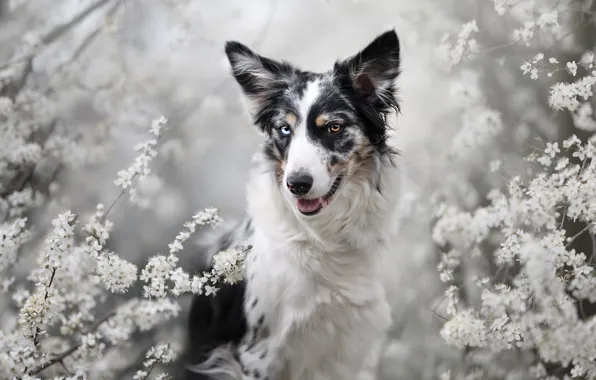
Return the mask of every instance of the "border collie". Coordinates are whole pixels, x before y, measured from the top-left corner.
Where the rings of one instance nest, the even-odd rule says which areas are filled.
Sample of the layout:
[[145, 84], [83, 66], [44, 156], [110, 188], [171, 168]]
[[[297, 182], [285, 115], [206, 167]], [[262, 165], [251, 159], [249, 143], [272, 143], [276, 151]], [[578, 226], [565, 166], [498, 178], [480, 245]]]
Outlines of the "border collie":
[[293, 380], [375, 380], [379, 357], [391, 316], [381, 275], [391, 242], [390, 220], [397, 199], [389, 171], [393, 169], [396, 151], [389, 146], [387, 116], [399, 110], [394, 88], [400, 65], [399, 41], [395, 31], [391, 30], [380, 35], [365, 48], [350, 58], [336, 62], [332, 70], [322, 73], [303, 71], [288, 63], [261, 56], [239, 42], [227, 42], [225, 48], [234, 76], [247, 99], [253, 123], [264, 133], [265, 139], [262, 151], [255, 156], [255, 167], [247, 186], [248, 218], [224, 234], [211, 248], [212, 253], [246, 241], [253, 247], [246, 259], [246, 279], [241, 283], [223, 286], [215, 296], [195, 296], [189, 319], [190, 341], [188, 379]]

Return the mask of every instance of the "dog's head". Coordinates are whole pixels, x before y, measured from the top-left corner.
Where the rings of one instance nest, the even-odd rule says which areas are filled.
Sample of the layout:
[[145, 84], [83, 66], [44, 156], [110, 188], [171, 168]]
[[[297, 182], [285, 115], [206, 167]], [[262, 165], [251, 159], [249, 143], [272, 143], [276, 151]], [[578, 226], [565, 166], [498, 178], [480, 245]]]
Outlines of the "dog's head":
[[248, 99], [253, 121], [267, 136], [265, 144], [265, 155], [272, 165], [272, 170], [281, 189], [303, 215], [315, 215], [329, 204], [345, 183], [364, 179], [377, 182], [379, 166], [394, 153], [386, 144], [387, 133], [386, 115], [399, 109], [395, 95], [395, 80], [399, 73], [400, 52], [398, 37], [393, 29], [379, 36], [365, 48], [350, 58], [336, 62], [332, 70], [324, 73], [314, 73], [301, 70], [286, 62], [277, 61], [260, 56], [239, 42], [227, 42], [225, 51], [231, 64], [233, 74]]

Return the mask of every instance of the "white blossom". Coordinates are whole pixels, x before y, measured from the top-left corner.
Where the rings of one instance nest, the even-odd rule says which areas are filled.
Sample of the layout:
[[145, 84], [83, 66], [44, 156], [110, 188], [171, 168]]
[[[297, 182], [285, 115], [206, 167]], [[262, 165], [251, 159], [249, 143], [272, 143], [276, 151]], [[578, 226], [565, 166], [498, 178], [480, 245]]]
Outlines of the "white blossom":
[[122, 259], [113, 253], [104, 253], [97, 258], [97, 273], [107, 288], [109, 290], [116, 293], [124, 292], [137, 280], [137, 267], [134, 265]]
[[133, 184], [133, 180], [137, 179], [141, 179], [149, 175], [151, 172], [149, 165], [151, 161], [157, 154], [156, 147], [159, 140], [161, 138], [163, 126], [168, 122], [164, 117], [160, 117], [152, 122], [150, 131], [155, 137], [145, 142], [137, 144], [134, 149], [140, 153], [135, 159], [131, 166], [124, 170], [119, 171], [117, 174], [118, 178], [114, 182], [115, 185], [121, 187], [123, 190], [128, 192], [132, 201], [136, 200], [136, 190]]
[[[472, 250], [478, 244], [489, 239], [493, 230], [498, 230], [501, 242], [494, 255], [495, 264], [502, 268], [520, 267], [510, 281], [511, 285], [496, 283], [488, 276], [476, 282], [482, 291], [479, 308], [462, 308], [459, 288], [450, 274], [461, 267], [461, 260], [452, 260], [449, 255], [443, 255], [439, 269], [439, 278], [450, 283], [446, 293], [448, 321], [442, 327], [441, 334], [448, 343], [458, 347], [489, 349], [494, 352], [519, 348], [536, 349], [541, 360], [566, 366], [573, 362], [572, 373], [596, 375], [596, 368], [592, 362], [596, 356], [596, 352], [585, 339], [594, 329], [594, 318], [581, 320], [575, 302], [585, 300], [596, 301], [596, 281], [593, 268], [587, 261], [587, 254], [568, 248], [573, 239], [561, 227], [559, 208], [565, 218], [584, 221], [589, 228], [596, 216], [592, 208], [596, 197], [596, 171], [576, 164], [572, 165], [567, 157], [560, 157], [561, 151], [557, 142], [547, 142], [542, 158], [557, 162], [556, 171], [538, 172], [526, 185], [518, 176], [511, 180], [507, 195], [495, 189], [489, 196], [490, 204], [471, 213], [444, 206], [433, 232], [434, 240], [441, 245], [450, 244], [455, 249]], [[575, 135], [562, 142], [563, 149], [572, 150], [578, 159], [584, 160], [596, 154], [595, 139], [583, 142]], [[538, 364], [530, 371], [535, 374], [543, 373]], [[586, 228], [587, 233], [594, 233]]]
[[234, 249], [229, 249], [217, 253], [213, 258], [213, 271], [221, 277], [225, 283], [233, 284], [240, 281], [244, 278], [245, 268], [244, 260], [246, 253], [244, 250]]
[[572, 62], [567, 62], [566, 68], [571, 75], [576, 76], [578, 67], [575, 61], [570, 61]]
[[479, 347], [485, 346], [487, 342], [487, 330], [482, 320], [479, 319], [474, 316], [471, 311], [463, 311], [459, 313], [452, 319], [445, 323], [440, 333], [447, 342], [461, 348], [468, 346]]
[[0, 224], [0, 272], [5, 269], [16, 261], [17, 254], [22, 244], [24, 244], [30, 237], [30, 232], [25, 228], [26, 226], [27, 218], [18, 218], [13, 222]]
[[[142, 370], [138, 370], [133, 377], [133, 379], [145, 380], [149, 375], [157, 364], [168, 364], [174, 361], [177, 355], [175, 351], [170, 347], [170, 344], [163, 344], [150, 348], [146, 355], [146, 359], [143, 363], [144, 369]], [[165, 375], [158, 375], [157, 379], [158, 378], [163, 379]]]
[[552, 86], [550, 91], [549, 104], [553, 109], [558, 110], [564, 109], [566, 108], [571, 111], [575, 111], [580, 105], [580, 100], [586, 101], [588, 99], [593, 96], [593, 87], [596, 83], [596, 75], [592, 75], [590, 76], [586, 76], [579, 79], [573, 83], [564, 83], [560, 82]]
[[455, 46], [449, 41], [450, 37], [449, 35], [445, 35], [442, 40], [441, 44], [437, 50], [437, 56], [443, 69], [448, 72], [456, 65], [469, 56], [478, 53], [478, 45], [476, 40], [471, 36], [479, 30], [475, 19], [463, 24], [457, 36], [457, 40]]

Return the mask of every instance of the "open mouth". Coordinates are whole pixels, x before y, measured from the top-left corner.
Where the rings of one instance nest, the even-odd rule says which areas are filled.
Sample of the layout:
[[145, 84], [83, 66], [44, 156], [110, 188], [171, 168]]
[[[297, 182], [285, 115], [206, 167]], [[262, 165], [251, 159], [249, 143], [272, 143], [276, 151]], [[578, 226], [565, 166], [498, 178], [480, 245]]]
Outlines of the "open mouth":
[[325, 196], [317, 198], [311, 199], [303, 199], [301, 198], [297, 200], [297, 208], [302, 214], [307, 216], [314, 215], [318, 213], [331, 202], [331, 198], [336, 192], [340, 185], [342, 180], [342, 176], [341, 175], [336, 178], [329, 191]]

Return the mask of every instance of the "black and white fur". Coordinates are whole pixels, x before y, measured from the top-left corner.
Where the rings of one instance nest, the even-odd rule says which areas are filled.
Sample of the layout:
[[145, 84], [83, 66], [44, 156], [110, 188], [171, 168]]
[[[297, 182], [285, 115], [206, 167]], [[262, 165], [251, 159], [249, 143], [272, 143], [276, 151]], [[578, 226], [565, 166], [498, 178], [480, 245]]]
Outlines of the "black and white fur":
[[255, 156], [255, 167], [247, 186], [248, 218], [225, 233], [213, 247], [214, 252], [245, 241], [252, 245], [247, 261], [247, 278], [239, 284], [224, 286], [216, 296], [195, 296], [189, 322], [190, 336], [189, 379], [328, 380], [374, 380], [385, 331], [392, 320], [381, 278], [384, 263], [390, 248], [390, 220], [396, 199], [391, 174], [395, 152], [388, 146], [386, 117], [398, 108], [395, 92], [395, 81], [399, 73], [399, 40], [394, 30], [381, 34], [362, 51], [348, 59], [336, 62], [332, 70], [322, 73], [302, 71], [288, 63], [262, 57], [238, 42], [228, 42], [225, 49], [235, 78], [248, 99], [254, 124], [267, 136], [262, 151]]

